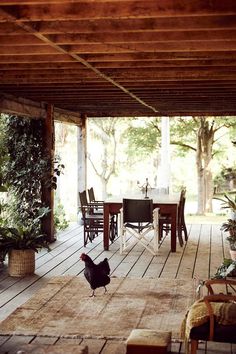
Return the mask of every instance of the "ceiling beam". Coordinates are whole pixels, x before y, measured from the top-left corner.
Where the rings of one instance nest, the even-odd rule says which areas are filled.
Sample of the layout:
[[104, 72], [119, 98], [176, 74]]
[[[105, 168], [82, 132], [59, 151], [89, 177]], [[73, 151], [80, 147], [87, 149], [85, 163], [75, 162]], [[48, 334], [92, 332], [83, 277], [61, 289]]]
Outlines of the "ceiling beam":
[[[44, 42], [49, 45], [54, 49], [61, 53], [66, 54], [67, 54], [73, 58], [78, 62], [82, 63], [85, 67], [89, 69], [93, 72], [99, 77], [107, 81], [112, 84], [112, 85], [117, 87], [142, 105], [146, 107], [155, 113], [158, 113], [158, 111], [155, 107], [148, 104], [128, 90], [123, 86], [110, 77], [105, 75], [100, 71], [94, 67], [81, 57], [76, 54], [68, 52], [67, 50], [60, 46], [54, 43], [44, 36], [36, 31], [31, 26], [18, 21], [17, 24], [28, 32], [33, 34]], [[5, 13], [7, 16], [8, 20], [15, 21], [16, 21], [16, 17], [10, 14], [10, 15], [1, 9], [0, 10], [0, 15], [1, 17], [1, 13]]]
[[1, 5], [2, 11], [0, 11], [0, 21], [8, 21], [9, 17], [8, 14], [11, 14], [15, 19], [20, 18], [20, 21], [50, 21], [51, 19], [64, 20], [76, 20], [108, 19], [113, 18], [115, 13], [117, 18], [125, 18], [129, 19], [150, 17], [155, 18], [170, 16], [186, 16], [194, 14], [202, 16], [211, 15], [235, 15], [236, 11], [236, 2], [233, 0], [229, 0], [222, 2], [222, 0], [214, 0], [210, 1], [202, 0], [165, 0], [164, 4], [155, 0], [142, 0], [138, 1], [110, 1], [102, 2], [90, 1], [72, 2], [61, 2], [54, 4], [39, 4], [36, 8], [35, 3], [30, 5], [22, 5], [18, 4], [17, 9], [13, 5], [5, 6]]

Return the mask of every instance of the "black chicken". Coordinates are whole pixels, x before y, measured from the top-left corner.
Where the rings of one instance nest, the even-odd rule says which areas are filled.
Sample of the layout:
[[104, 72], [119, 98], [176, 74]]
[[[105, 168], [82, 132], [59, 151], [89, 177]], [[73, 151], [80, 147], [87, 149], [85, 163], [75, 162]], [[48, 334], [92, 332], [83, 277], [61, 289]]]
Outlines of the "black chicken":
[[93, 291], [91, 295], [89, 296], [95, 296], [95, 290], [100, 287], [104, 287], [105, 288], [105, 292], [107, 291], [106, 286], [106, 285], [110, 283], [110, 276], [109, 278], [110, 271], [110, 267], [107, 258], [104, 259], [104, 260], [97, 264], [95, 264], [92, 260], [87, 254], [83, 253], [82, 253], [80, 257], [81, 260], [85, 262], [85, 266], [84, 275], [87, 281], [89, 282], [90, 286]]

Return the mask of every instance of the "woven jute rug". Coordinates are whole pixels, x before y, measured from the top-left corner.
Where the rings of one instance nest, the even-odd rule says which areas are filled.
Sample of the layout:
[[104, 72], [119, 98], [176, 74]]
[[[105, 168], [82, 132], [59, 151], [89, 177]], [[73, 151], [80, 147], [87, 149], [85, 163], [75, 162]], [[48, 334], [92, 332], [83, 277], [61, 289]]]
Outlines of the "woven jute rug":
[[88, 297], [91, 293], [89, 285], [83, 277], [60, 276], [51, 279], [48, 284], [23, 305], [18, 308], [4, 320], [0, 324], [0, 334], [8, 334], [63, 337], [70, 338], [84, 337], [93, 338], [127, 338], [133, 328], [158, 329], [172, 331], [172, 338], [179, 339], [181, 323], [189, 306], [193, 303], [195, 291], [192, 280], [166, 279], [162, 278], [154, 279], [112, 278], [108, 287], [108, 291], [105, 295], [103, 288], [97, 289], [95, 298]]

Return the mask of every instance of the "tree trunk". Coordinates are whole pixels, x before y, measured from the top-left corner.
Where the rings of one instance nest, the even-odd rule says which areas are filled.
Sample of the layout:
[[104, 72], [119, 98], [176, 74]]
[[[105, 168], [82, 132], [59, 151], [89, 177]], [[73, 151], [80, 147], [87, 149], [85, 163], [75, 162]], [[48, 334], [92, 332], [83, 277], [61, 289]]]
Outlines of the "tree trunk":
[[108, 181], [105, 179], [103, 179], [102, 182], [102, 198], [104, 201], [107, 197], [107, 185]]
[[197, 139], [196, 162], [197, 166], [198, 184], [198, 209], [197, 214], [203, 215], [207, 212], [212, 212], [213, 183], [212, 178], [211, 166], [212, 156], [212, 150], [214, 138], [214, 128], [213, 130], [214, 120], [210, 125], [208, 119], [201, 116], [200, 121], [200, 126], [198, 132]]
[[101, 163], [101, 167], [96, 162], [91, 159], [90, 155], [87, 156], [96, 174], [99, 178], [101, 182], [102, 188], [102, 198], [103, 200], [107, 198], [107, 188], [110, 177], [115, 174], [116, 168], [117, 138], [115, 132], [116, 131], [115, 127], [117, 120], [115, 119], [107, 119], [101, 120], [100, 118], [99, 123], [94, 124], [99, 128], [99, 134], [94, 135], [101, 141], [103, 149], [103, 154], [102, 151], [100, 155]]

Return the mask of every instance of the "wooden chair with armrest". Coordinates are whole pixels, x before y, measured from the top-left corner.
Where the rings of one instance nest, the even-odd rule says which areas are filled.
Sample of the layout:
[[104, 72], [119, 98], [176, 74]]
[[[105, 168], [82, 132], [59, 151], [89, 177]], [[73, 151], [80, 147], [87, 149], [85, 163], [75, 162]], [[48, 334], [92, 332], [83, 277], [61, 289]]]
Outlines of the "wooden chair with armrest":
[[[198, 320], [202, 316], [201, 322], [205, 322], [197, 326], [193, 326], [190, 331], [189, 335], [191, 351], [191, 354], [196, 354], [197, 352], [199, 340], [232, 343], [236, 343], [236, 288], [235, 290], [236, 280], [230, 279], [212, 279], [204, 282], [204, 284], [208, 290], [208, 295], [205, 296], [193, 305], [190, 309], [188, 316], [198, 318]], [[202, 311], [200, 316], [195, 314], [197, 313], [191, 310], [195, 305], [201, 306], [201, 304], [204, 304], [206, 314], [205, 319]], [[225, 293], [215, 293], [212, 285], [224, 286], [225, 290]], [[187, 318], [188, 323], [191, 323], [191, 318]], [[193, 321], [197, 321], [194, 318]], [[232, 290], [234, 294], [231, 293]]]
[[[118, 214], [116, 213], [110, 215], [110, 216], [109, 237], [111, 241], [114, 241], [115, 237], [118, 236]], [[98, 211], [100, 210], [103, 214], [104, 202], [105, 201], [97, 200], [95, 197], [94, 188], [92, 187], [88, 189], [89, 202], [95, 205]]]
[[90, 203], [95, 205], [97, 209], [102, 211], [103, 214], [103, 205], [104, 201], [100, 200], [96, 200], [95, 197], [94, 191], [93, 187], [92, 187], [88, 189], [88, 193], [89, 201]]
[[[182, 247], [184, 243], [183, 240], [182, 233], [184, 233], [184, 237], [186, 242], [188, 238], [187, 230], [185, 222], [185, 217], [184, 213], [185, 209], [186, 193], [186, 188], [183, 188], [180, 193], [180, 197], [178, 209], [177, 226], [177, 235], [179, 242], [180, 246]], [[171, 219], [169, 215], [160, 215], [159, 226], [159, 243], [163, 237], [164, 231], [167, 235], [170, 232], [171, 228]]]
[[99, 232], [103, 232], [103, 215], [104, 214], [99, 211], [97, 211], [93, 204], [89, 203], [87, 199], [86, 191], [81, 191], [83, 192], [79, 192], [80, 204], [82, 215], [84, 230], [84, 245], [85, 247], [89, 240], [91, 243], [96, 236], [97, 236]]

